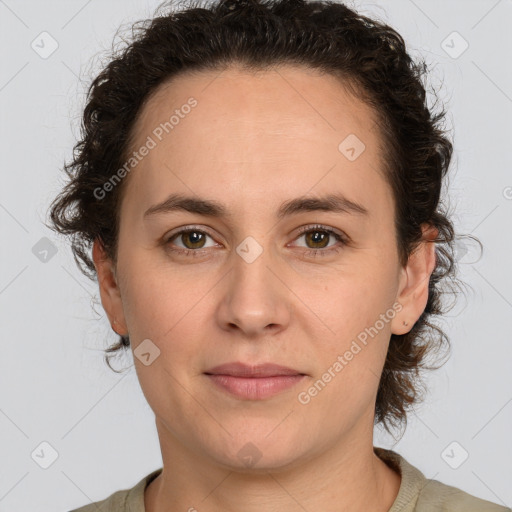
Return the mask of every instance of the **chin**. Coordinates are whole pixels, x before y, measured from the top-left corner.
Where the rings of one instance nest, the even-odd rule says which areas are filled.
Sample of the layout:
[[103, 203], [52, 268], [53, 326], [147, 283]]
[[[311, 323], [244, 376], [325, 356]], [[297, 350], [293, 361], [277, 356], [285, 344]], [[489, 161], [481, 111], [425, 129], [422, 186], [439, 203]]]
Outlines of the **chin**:
[[291, 435], [290, 431], [284, 432], [271, 432], [277, 426], [274, 422], [271, 428], [266, 428], [267, 423], [265, 421], [265, 427], [258, 431], [253, 428], [251, 434], [238, 429], [239, 434], [232, 437], [226, 435], [223, 442], [214, 449], [207, 449], [215, 460], [226, 469], [239, 473], [258, 474], [265, 474], [269, 471], [275, 472], [284, 471], [294, 466], [304, 454], [296, 448], [301, 445], [304, 451], [304, 446], [298, 436]]

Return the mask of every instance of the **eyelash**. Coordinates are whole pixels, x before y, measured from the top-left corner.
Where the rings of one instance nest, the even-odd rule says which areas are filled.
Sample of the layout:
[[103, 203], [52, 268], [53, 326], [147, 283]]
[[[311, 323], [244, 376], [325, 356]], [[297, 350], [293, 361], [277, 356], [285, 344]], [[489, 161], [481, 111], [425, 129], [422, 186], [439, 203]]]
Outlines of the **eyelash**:
[[[326, 233], [330, 236], [333, 236], [337, 241], [341, 243], [341, 246], [345, 246], [348, 242], [346, 238], [335, 231], [331, 228], [327, 226], [317, 225], [311, 226], [304, 226], [299, 229], [299, 234], [298, 238], [307, 233], [317, 231]], [[305, 251], [305, 255], [313, 257], [330, 255], [333, 253], [338, 253], [342, 247], [338, 246], [334, 246], [327, 249], [309, 249]]]
[[[324, 256], [339, 252], [342, 248], [344, 246], [348, 244], [348, 239], [327, 226], [319, 225], [315, 225], [311, 226], [304, 226], [299, 229], [299, 238], [306, 233], [318, 231], [327, 233], [329, 236], [333, 236], [337, 241], [341, 243], [341, 247], [337, 246], [331, 247], [327, 249], [309, 249], [303, 252], [306, 256], [314, 258], [320, 256]], [[171, 247], [170, 242], [184, 233], [197, 232], [212, 237], [209, 233], [193, 226], [192, 226], [173, 233], [164, 243], [170, 251], [187, 257], [191, 256], [194, 257], [201, 256], [201, 254], [208, 249], [186, 249], [180, 248], [178, 249]]]

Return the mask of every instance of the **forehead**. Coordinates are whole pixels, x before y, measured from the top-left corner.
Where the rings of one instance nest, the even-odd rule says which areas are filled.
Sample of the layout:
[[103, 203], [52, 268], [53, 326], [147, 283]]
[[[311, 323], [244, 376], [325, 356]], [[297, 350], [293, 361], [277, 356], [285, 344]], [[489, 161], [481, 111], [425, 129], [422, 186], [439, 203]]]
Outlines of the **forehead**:
[[274, 69], [255, 72], [232, 68], [179, 75], [158, 88], [144, 104], [135, 125], [131, 151], [146, 145], [151, 147], [130, 174], [125, 195], [136, 193], [140, 209], [164, 198], [175, 191], [221, 200], [228, 195], [240, 209], [249, 203], [258, 204], [274, 197], [284, 199], [310, 194], [332, 192], [334, 188], [355, 200], [385, 209], [390, 203], [390, 191], [383, 176], [379, 135], [373, 110], [346, 90], [335, 77], [302, 67], [282, 66]]

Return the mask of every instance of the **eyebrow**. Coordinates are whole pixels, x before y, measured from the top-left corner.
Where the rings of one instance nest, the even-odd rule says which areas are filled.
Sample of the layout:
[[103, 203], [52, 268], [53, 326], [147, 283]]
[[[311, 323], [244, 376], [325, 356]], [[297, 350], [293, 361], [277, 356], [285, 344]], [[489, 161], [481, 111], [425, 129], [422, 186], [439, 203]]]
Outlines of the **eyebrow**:
[[[364, 216], [369, 216], [369, 211], [362, 205], [347, 198], [341, 194], [330, 194], [322, 197], [301, 197], [289, 200], [283, 203], [280, 207], [277, 213], [277, 218], [281, 219], [288, 216], [305, 212], [323, 211], [341, 213], [349, 213]], [[176, 194], [172, 194], [162, 202], [152, 206], [146, 210], [143, 216], [145, 218], [157, 214], [162, 214], [177, 211], [185, 211], [191, 213], [212, 217], [226, 218], [233, 217], [233, 214], [222, 204], [216, 201]]]

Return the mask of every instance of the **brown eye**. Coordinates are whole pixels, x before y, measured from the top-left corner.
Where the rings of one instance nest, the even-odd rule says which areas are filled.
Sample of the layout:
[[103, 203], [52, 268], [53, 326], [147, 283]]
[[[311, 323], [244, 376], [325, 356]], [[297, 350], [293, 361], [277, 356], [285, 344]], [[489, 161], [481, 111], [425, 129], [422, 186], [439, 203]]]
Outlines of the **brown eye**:
[[320, 248], [324, 248], [327, 246], [330, 236], [331, 238], [332, 233], [328, 233], [327, 231], [317, 230], [313, 230], [308, 232], [304, 235], [306, 241], [313, 244], [315, 249]]
[[[348, 243], [344, 236], [338, 233], [331, 228], [319, 225], [320, 226], [305, 226], [300, 229], [301, 234], [297, 239], [304, 237], [306, 245], [305, 248], [310, 250], [304, 251], [304, 255], [313, 257], [320, 256], [329, 255], [334, 252], [338, 252], [342, 247]], [[334, 238], [334, 244], [329, 246], [329, 242]]]
[[186, 255], [193, 253], [200, 253], [202, 249], [204, 249], [215, 246], [215, 243], [211, 243], [210, 245], [206, 245], [208, 238], [212, 239], [211, 235], [201, 230], [193, 228], [183, 229], [170, 236], [165, 243], [168, 249], [174, 252]]
[[205, 234], [199, 231], [193, 230], [195, 231], [184, 231], [178, 234], [185, 247], [189, 249], [196, 249], [203, 248], [205, 241]]

